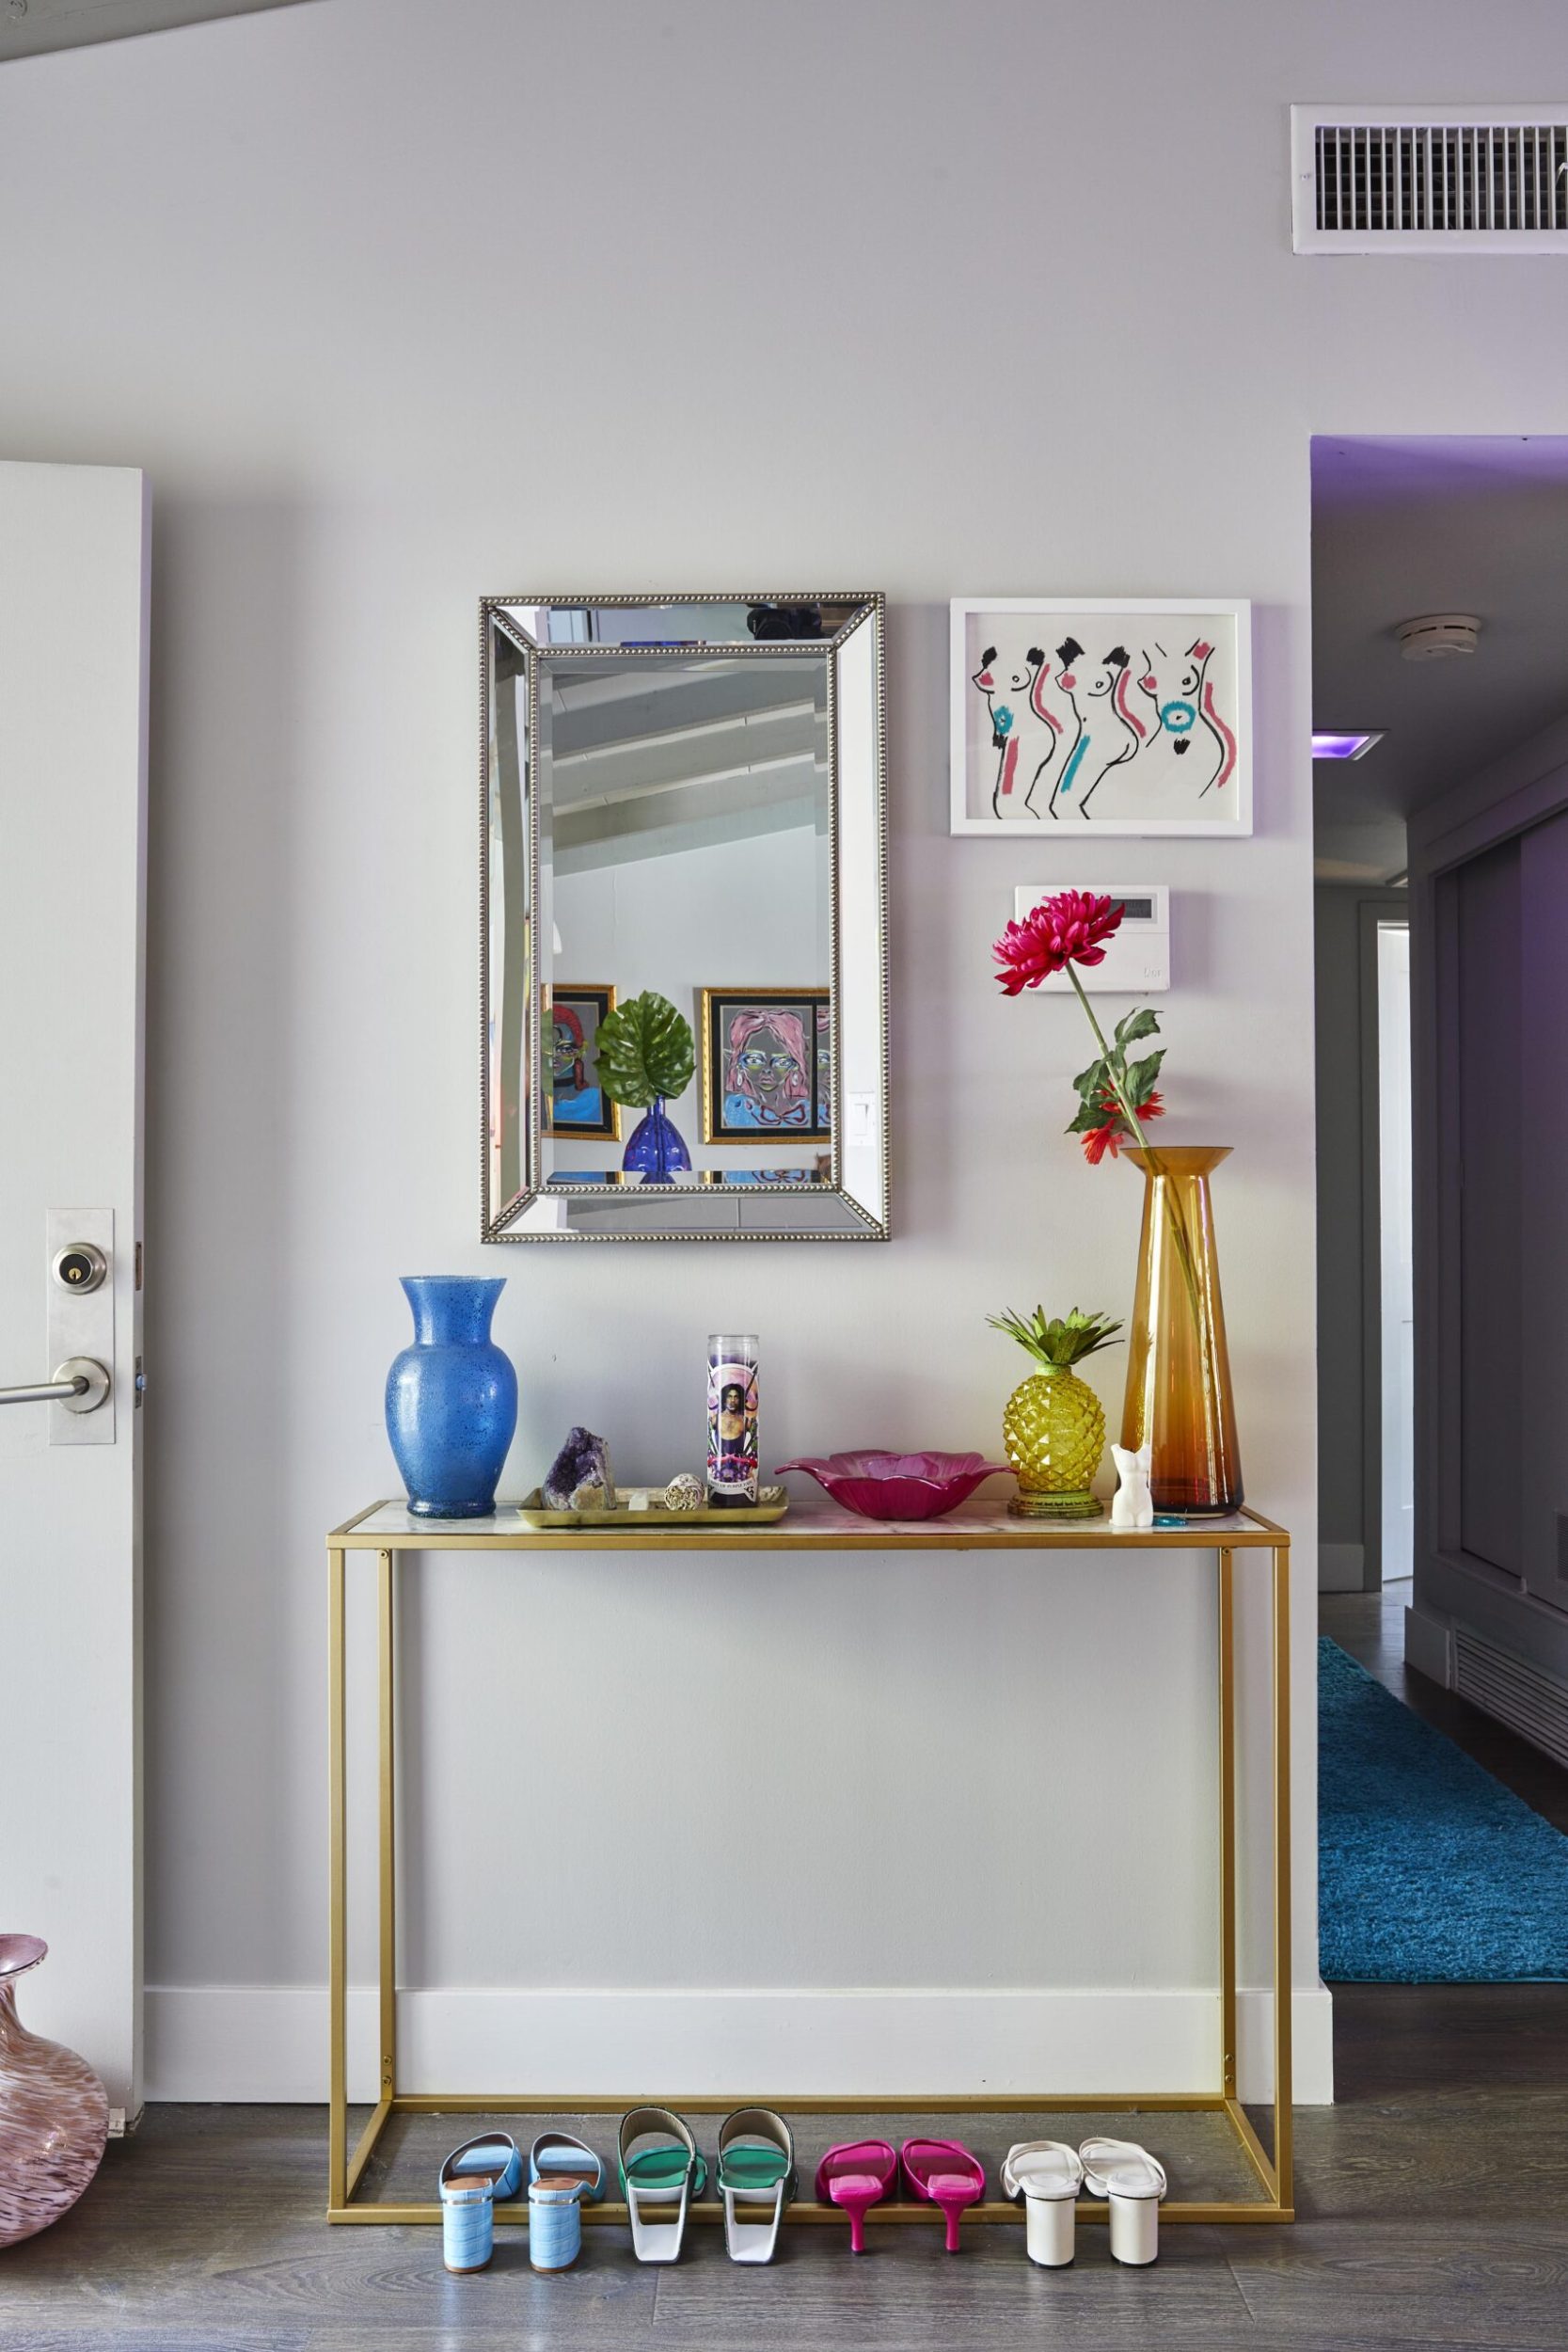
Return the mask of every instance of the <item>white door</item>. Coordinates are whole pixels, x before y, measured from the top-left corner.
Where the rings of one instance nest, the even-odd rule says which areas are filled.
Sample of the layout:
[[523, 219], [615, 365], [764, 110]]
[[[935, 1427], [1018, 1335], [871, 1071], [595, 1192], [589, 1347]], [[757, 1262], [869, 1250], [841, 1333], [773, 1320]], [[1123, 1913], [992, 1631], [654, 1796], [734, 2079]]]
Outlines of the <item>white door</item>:
[[[0, 464], [0, 1929], [42, 1935], [51, 1955], [22, 1990], [26, 2023], [79, 2050], [103, 2077], [112, 2107], [133, 2117], [140, 2104], [139, 1326], [148, 516], [144, 476], [124, 469]], [[64, 1401], [7, 1397], [7, 1391], [51, 1385], [66, 1360], [105, 1370], [109, 1393], [97, 1404], [98, 1375]]]

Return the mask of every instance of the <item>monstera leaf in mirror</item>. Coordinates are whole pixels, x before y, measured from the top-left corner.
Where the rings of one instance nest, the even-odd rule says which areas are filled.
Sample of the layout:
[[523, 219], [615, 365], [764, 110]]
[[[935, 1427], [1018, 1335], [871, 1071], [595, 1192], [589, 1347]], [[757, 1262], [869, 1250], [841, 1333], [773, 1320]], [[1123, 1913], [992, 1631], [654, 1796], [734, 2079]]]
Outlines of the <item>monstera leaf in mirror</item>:
[[658, 1098], [672, 1099], [683, 1094], [696, 1072], [692, 1026], [665, 997], [650, 990], [627, 1001], [602, 1023], [596, 1035], [597, 1061], [601, 1083], [612, 1100], [627, 1107], [647, 1108]]
[[[483, 600], [485, 821], [483, 854], [483, 1237], [498, 1241], [638, 1238], [879, 1239], [887, 1237], [885, 924], [881, 597], [790, 592], [768, 596], [490, 597]], [[641, 1117], [623, 1153], [620, 1106]]]
[[624, 1170], [642, 1173], [649, 1181], [667, 1182], [691, 1166], [686, 1144], [665, 1111], [665, 1102], [683, 1095], [696, 1073], [692, 1026], [663, 995], [650, 990], [624, 1004], [599, 1025], [595, 1041], [599, 1081], [608, 1097], [626, 1107], [644, 1109], [647, 1114], [631, 1135], [623, 1161]]

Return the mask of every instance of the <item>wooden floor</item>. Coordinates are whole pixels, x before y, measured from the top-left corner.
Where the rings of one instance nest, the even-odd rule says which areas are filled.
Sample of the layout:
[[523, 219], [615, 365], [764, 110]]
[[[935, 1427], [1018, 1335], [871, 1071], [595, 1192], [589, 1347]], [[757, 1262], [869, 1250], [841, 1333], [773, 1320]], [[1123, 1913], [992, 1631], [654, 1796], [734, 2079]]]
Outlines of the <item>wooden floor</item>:
[[[113, 2147], [87, 2199], [51, 2233], [0, 2255], [0, 2345], [8, 2352], [990, 2352], [1035, 2344], [1095, 2352], [1276, 2347], [1289, 2352], [1348, 2352], [1349, 2347], [1528, 2352], [1568, 2346], [1568, 1985], [1338, 1988], [1335, 1994], [1338, 2105], [1297, 2112], [1299, 2220], [1293, 2228], [1170, 2229], [1152, 2271], [1124, 2272], [1110, 2263], [1103, 2228], [1083, 2228], [1074, 2268], [1051, 2274], [1030, 2266], [1015, 2228], [973, 2230], [959, 2257], [945, 2257], [935, 2230], [886, 2232], [856, 2261], [836, 2229], [798, 2230], [771, 2270], [741, 2271], [726, 2262], [718, 2230], [693, 2231], [687, 2258], [667, 2271], [639, 2268], [619, 2231], [594, 2232], [579, 2267], [552, 2280], [529, 2272], [525, 2233], [500, 2232], [493, 2269], [470, 2280], [447, 2278], [434, 2230], [326, 2229], [323, 2222], [325, 2116], [315, 2109], [153, 2107], [134, 2140]], [[1324, 1604], [1324, 1627], [1386, 1676], [1396, 1670], [1378, 1601], [1338, 1597]], [[1538, 1766], [1479, 1718], [1467, 1728], [1499, 1775], [1518, 1787]], [[1180, 2119], [1148, 2119], [1148, 2138], [1196, 2173], [1211, 2157]], [[1454, 1733], [1457, 1703], [1426, 1684], [1405, 1694]], [[1520, 1790], [1557, 1819], [1568, 1777], [1544, 1765], [1554, 1783]]]

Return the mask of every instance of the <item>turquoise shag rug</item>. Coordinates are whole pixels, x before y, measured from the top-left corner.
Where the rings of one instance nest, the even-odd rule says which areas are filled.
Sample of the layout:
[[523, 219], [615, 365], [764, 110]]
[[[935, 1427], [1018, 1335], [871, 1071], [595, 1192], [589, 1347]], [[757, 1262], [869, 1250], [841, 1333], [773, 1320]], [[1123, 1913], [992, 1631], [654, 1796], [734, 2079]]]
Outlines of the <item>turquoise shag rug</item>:
[[1418, 1983], [1568, 1979], [1568, 1839], [1446, 1737], [1406, 1708], [1330, 1638], [1319, 1641], [1320, 1840], [1320, 1942], [1322, 1976], [1327, 1980]]

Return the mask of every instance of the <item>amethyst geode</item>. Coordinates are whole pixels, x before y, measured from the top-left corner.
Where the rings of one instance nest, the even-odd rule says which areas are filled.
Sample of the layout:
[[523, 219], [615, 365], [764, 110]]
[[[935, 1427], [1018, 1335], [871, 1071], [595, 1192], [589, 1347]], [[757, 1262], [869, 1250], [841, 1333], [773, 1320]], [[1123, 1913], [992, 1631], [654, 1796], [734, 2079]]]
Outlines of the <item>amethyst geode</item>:
[[573, 1426], [542, 1486], [542, 1499], [547, 1508], [558, 1510], [594, 1506], [612, 1507], [616, 1500], [607, 1441], [581, 1426]]

